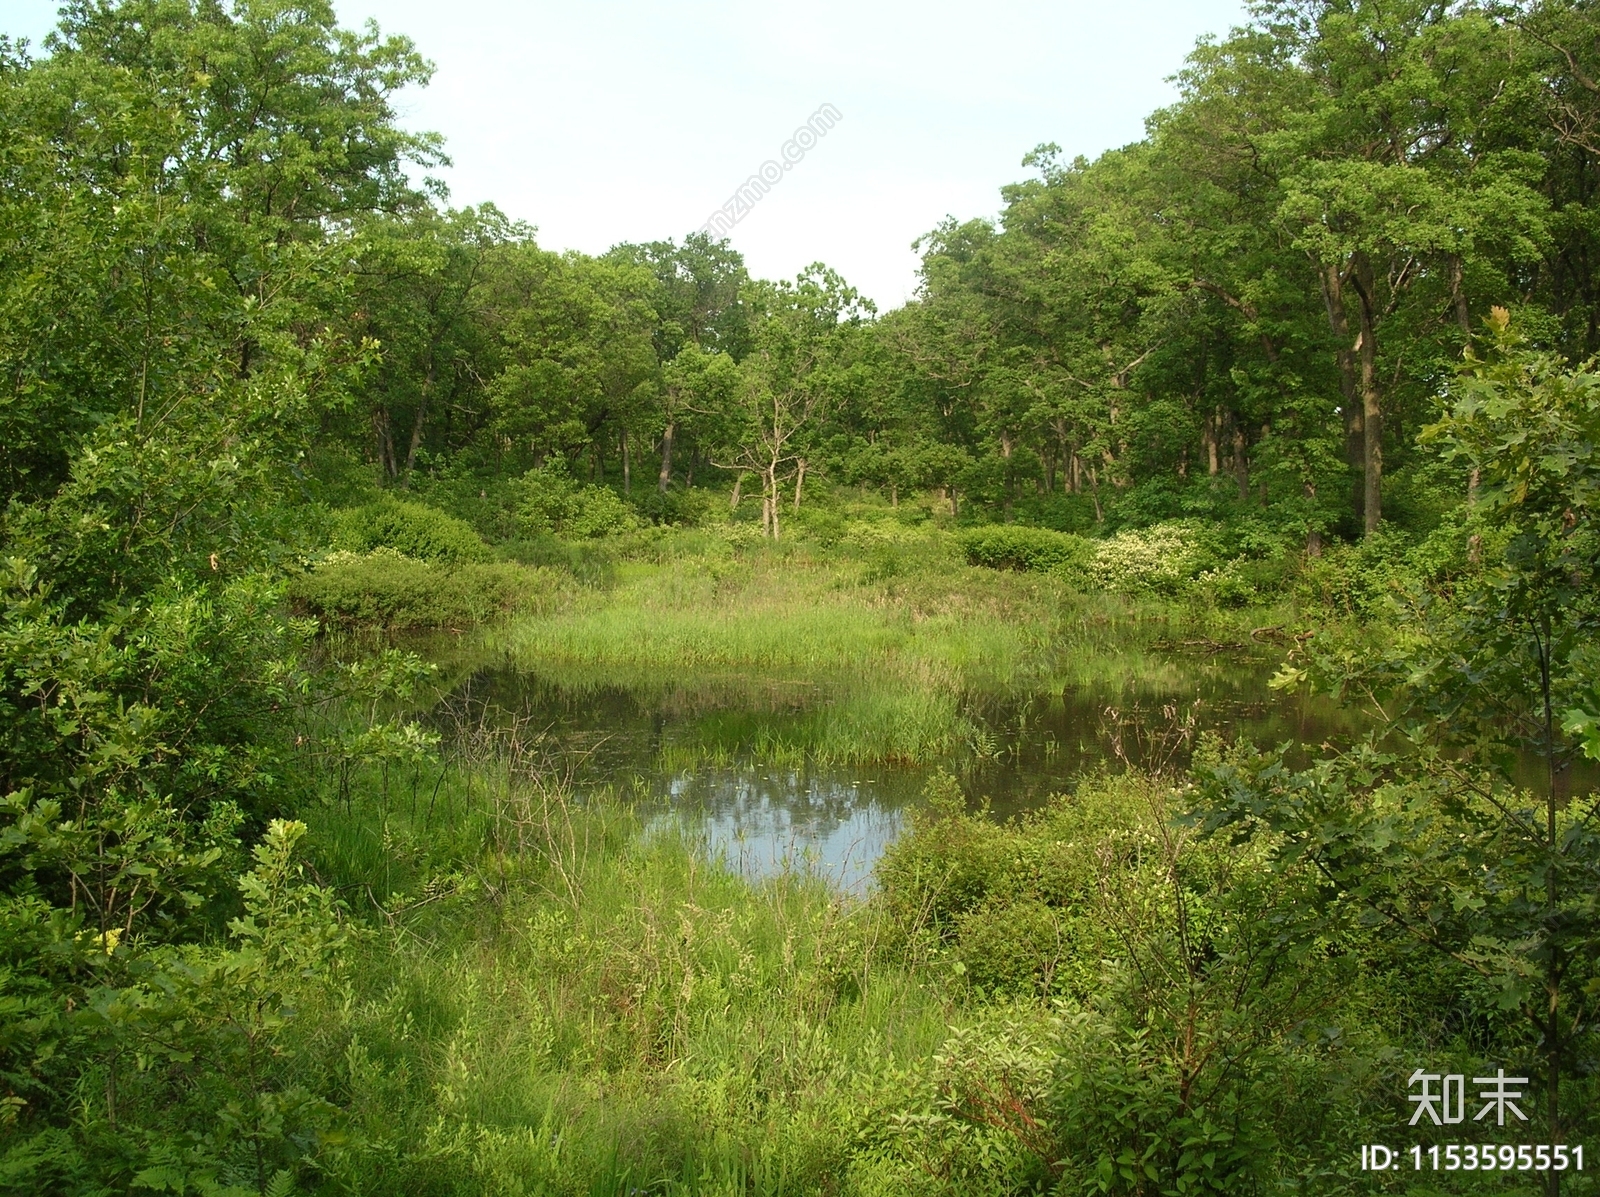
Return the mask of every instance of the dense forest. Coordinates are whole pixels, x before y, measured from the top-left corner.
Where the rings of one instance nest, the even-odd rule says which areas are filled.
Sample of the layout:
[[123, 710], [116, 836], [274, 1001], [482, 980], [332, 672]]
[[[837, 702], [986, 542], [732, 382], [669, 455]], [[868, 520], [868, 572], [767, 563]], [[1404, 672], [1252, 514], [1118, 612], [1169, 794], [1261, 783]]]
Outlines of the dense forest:
[[[552, 251], [493, 206], [451, 207], [441, 138], [404, 129], [394, 99], [431, 70], [405, 37], [341, 28], [325, 0], [73, 0], [42, 47], [0, 40], [0, 1191], [22, 1193], [1552, 1193], [1600, 1192], [1600, 799], [1600, 9], [1586, 0], [1271, 0], [1191, 54], [1141, 140], [1090, 160], [1033, 148], [993, 220], [949, 220], [924, 235], [915, 300], [884, 313], [821, 262], [791, 280], [753, 279], [731, 243], [700, 233], [591, 254]], [[918, 777], [924, 794], [858, 894], [799, 868], [752, 880], [641, 816], [624, 783], [594, 786], [544, 737], [452, 702], [463, 677], [488, 658], [562, 670], [574, 687], [667, 686], [723, 738], [682, 762], [855, 763]], [[1138, 677], [1183, 654], [1269, 654], [1273, 695], [1311, 695], [1353, 720], [1325, 743], [1253, 743], [1175, 707], [1139, 717], [1108, 705], [1112, 747], [1017, 819], [996, 817], [983, 786], [1007, 739], [977, 695], [1043, 693], [1058, 706], [1090, 677]], [[1477, 1119], [1479, 1077], [1523, 1077], [1516, 1118]], [[801, 681], [828, 697], [777, 733]]]

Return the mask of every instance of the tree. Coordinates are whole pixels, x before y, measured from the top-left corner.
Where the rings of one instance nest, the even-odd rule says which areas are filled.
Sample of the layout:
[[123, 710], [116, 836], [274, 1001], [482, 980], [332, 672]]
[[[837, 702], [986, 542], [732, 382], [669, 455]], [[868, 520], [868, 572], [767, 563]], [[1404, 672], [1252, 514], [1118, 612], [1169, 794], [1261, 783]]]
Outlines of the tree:
[[739, 366], [739, 387], [732, 406], [721, 421], [721, 445], [714, 463], [721, 468], [756, 474], [763, 485], [763, 533], [775, 540], [780, 538], [781, 487], [791, 476], [795, 481], [795, 507], [798, 503], [807, 464], [801, 440], [831, 400], [830, 376], [844, 332], [863, 323], [872, 315], [873, 307], [835, 273], [818, 263], [799, 275], [795, 283], [755, 288], [751, 298], [763, 317], [754, 327], [752, 349]]
[[[1282, 685], [1308, 680], [1349, 700], [1364, 695], [1411, 751], [1393, 753], [1376, 740], [1299, 773], [1284, 769], [1280, 753], [1220, 766], [1210, 773], [1211, 825], [1272, 843], [1279, 865], [1309, 864], [1323, 874], [1329, 911], [1348, 903], [1479, 976], [1498, 1008], [1520, 1014], [1529, 1033], [1524, 1043], [1542, 1059], [1546, 1135], [1557, 1144], [1583, 1128], [1589, 1110], [1581, 1064], [1595, 1041], [1591, 1007], [1600, 984], [1600, 794], [1568, 791], [1562, 782], [1572, 755], [1593, 733], [1589, 707], [1600, 673], [1591, 647], [1600, 621], [1600, 374], [1571, 370], [1556, 355], [1528, 350], [1500, 309], [1491, 320], [1484, 356], [1468, 356], [1445, 417], [1426, 433], [1452, 463], [1479, 476], [1476, 535], [1495, 549], [1479, 570], [1458, 578], [1452, 595], [1420, 602], [1385, 652], [1320, 636], [1281, 676]], [[1517, 774], [1519, 753], [1543, 758], [1542, 780], [1530, 787]]]
[[653, 385], [656, 364], [651, 345], [650, 279], [641, 267], [574, 254], [554, 255], [527, 241], [509, 248], [497, 264], [491, 304], [498, 342], [498, 371], [485, 385], [493, 415], [492, 432], [515, 460], [538, 464], [552, 454], [574, 461], [589, 452], [593, 469], [611, 436], [607, 430], [626, 421], [641, 389]]
[[30, 500], [52, 493], [84, 438], [104, 437], [108, 416], [128, 415], [135, 438], [186, 403], [201, 402], [219, 386], [292, 367], [309, 400], [340, 404], [362, 355], [333, 315], [346, 283], [343, 231], [359, 216], [418, 205], [424, 197], [407, 182], [405, 164], [440, 162], [437, 140], [396, 129], [389, 96], [428, 77], [428, 68], [406, 40], [340, 31], [328, 4], [263, 0], [230, 13], [219, 5], [133, 0], [124, 4], [68, 4], [46, 58], [33, 63], [6, 51], [0, 75], [8, 134], [0, 220], [5, 220], [0, 364], [16, 399], [0, 416], [0, 468], [9, 494]]
[[[749, 343], [749, 316], [740, 294], [748, 279], [742, 257], [723, 241], [716, 241], [704, 233], [691, 233], [680, 247], [671, 241], [616, 246], [605, 257], [649, 269], [656, 283], [650, 294], [655, 314], [652, 339], [659, 365], [664, 368], [689, 348], [728, 355], [735, 362], [741, 359]], [[666, 494], [673, 475], [673, 455], [683, 420], [693, 405], [686, 406], [684, 394], [669, 381], [658, 392], [661, 408], [658, 424], [661, 459], [657, 490]]]
[[[478, 388], [488, 371], [487, 312], [493, 262], [498, 248], [532, 238], [531, 229], [508, 221], [490, 205], [440, 214], [431, 210], [371, 223], [360, 232], [355, 297], [361, 330], [379, 350], [381, 363], [364, 378], [377, 457], [384, 474], [408, 486], [432, 414], [436, 419], [438, 407], [457, 402], [461, 391]], [[410, 431], [403, 458], [396, 451], [393, 430], [397, 412], [410, 408]]]
[[[1523, 155], [1496, 144], [1510, 73], [1514, 84], [1525, 68], [1498, 51], [1503, 33], [1489, 14], [1471, 6], [1459, 9], [1425, 0], [1382, 5], [1361, 0], [1286, 0], [1260, 6], [1258, 22], [1217, 47], [1202, 47], [1188, 75], [1186, 104], [1206, 110], [1203, 119], [1174, 124], [1200, 135], [1229, 159], [1249, 162], [1248, 183], [1276, 207], [1271, 217], [1302, 253], [1317, 279], [1337, 362], [1349, 459], [1363, 480], [1355, 506], [1369, 535], [1380, 521], [1387, 392], [1408, 373], [1430, 387], [1430, 369], [1413, 360], [1438, 361], [1433, 324], [1459, 341], [1465, 336], [1466, 280], [1483, 263], [1526, 263], [1537, 259], [1546, 236], [1545, 203], [1534, 189], [1539, 166]], [[1391, 355], [1382, 350], [1386, 328], [1409, 323], [1402, 345]], [[1425, 319], [1406, 311], [1408, 304], [1436, 314]]]

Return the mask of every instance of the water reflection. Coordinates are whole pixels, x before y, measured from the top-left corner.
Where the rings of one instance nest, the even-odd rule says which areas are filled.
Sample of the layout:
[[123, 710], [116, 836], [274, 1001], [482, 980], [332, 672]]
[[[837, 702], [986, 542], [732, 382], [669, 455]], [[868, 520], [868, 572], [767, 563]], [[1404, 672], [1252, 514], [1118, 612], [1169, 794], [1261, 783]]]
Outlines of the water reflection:
[[873, 866], [901, 829], [906, 807], [920, 791], [921, 771], [866, 775], [824, 769], [764, 770], [751, 766], [686, 770], [666, 778], [655, 790], [656, 810], [651, 821], [656, 826], [675, 825], [703, 838], [711, 854], [747, 876], [771, 876], [787, 868], [815, 872], [840, 889], [859, 893], [868, 884]]
[[740, 676], [616, 680], [494, 667], [466, 677], [445, 704], [450, 711], [472, 710], [493, 721], [514, 721], [575, 759], [574, 780], [579, 787], [622, 786], [640, 797], [650, 826], [681, 826], [736, 869], [759, 878], [786, 868], [810, 869], [846, 890], [862, 888], [936, 767], [953, 771], [971, 799], [1003, 818], [1036, 808], [1052, 794], [1069, 791], [1086, 771], [1119, 763], [1183, 765], [1199, 731], [1248, 737], [1262, 744], [1294, 743], [1303, 760], [1325, 742], [1350, 742], [1360, 721], [1322, 701], [1278, 695], [1266, 686], [1273, 662], [1167, 658], [1149, 673], [1110, 685], [963, 693], [955, 704], [951, 752], [918, 766], [819, 762], [806, 743], [827, 713], [859, 695], [861, 682]]

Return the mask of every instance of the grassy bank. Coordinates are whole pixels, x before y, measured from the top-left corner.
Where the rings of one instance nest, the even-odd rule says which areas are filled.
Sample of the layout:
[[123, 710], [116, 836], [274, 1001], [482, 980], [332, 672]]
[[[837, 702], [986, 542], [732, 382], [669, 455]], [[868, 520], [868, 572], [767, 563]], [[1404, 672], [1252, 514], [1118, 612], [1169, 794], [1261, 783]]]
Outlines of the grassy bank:
[[1287, 624], [1293, 617], [1286, 609], [1203, 610], [1171, 600], [1080, 591], [1069, 581], [1052, 575], [974, 568], [947, 543], [922, 564], [885, 577], [868, 556], [839, 547], [691, 554], [618, 564], [611, 586], [574, 591], [562, 609], [499, 624], [481, 637], [486, 657], [574, 688], [612, 686], [716, 695], [705, 704], [722, 708], [704, 720], [707, 745], [744, 745], [773, 764], [803, 756], [838, 762], [925, 762], [945, 758], [973, 734], [967, 712], [972, 694], [1060, 693], [1077, 688], [1128, 696], [1172, 690], [1193, 666], [1149, 650], [1153, 641], [1224, 646], [1220, 661], [1255, 661], [1273, 650], [1250, 637], [1254, 628]]
[[1289, 619], [1286, 607], [1262, 604], [1231, 611], [1179, 599], [1086, 590], [1072, 578], [968, 566], [956, 537], [929, 530], [920, 553], [904, 559], [851, 545], [731, 546], [702, 540], [657, 551], [654, 560], [620, 561], [610, 585], [574, 595], [564, 611], [514, 622], [490, 639], [520, 661], [645, 671], [750, 669], [809, 673], [848, 670], [895, 673], [917, 683], [1006, 684], [1044, 679], [1081, 684], [1095, 679], [1083, 669], [1121, 669], [1143, 657], [1137, 633], [1231, 636]]
[[[386, 802], [376, 773], [311, 813], [308, 842], [317, 878], [342, 896], [359, 928], [320, 978], [295, 981], [298, 1013], [273, 1033], [280, 1068], [345, 1111], [296, 1164], [277, 1143], [283, 1169], [348, 1191], [429, 1194], [1001, 1194], [1093, 1191], [1099, 1172], [1133, 1149], [1164, 1176], [1190, 1176], [1197, 1192], [1364, 1190], [1357, 1167], [1360, 1127], [1385, 1113], [1387, 1073], [1365, 1064], [1407, 1025], [1400, 989], [1411, 963], [1372, 943], [1308, 957], [1276, 931], [1295, 909], [1296, 886], [1262, 871], [1249, 852], [1175, 831], [1169, 821], [1184, 793], [1168, 779], [1103, 776], [1024, 822], [1005, 826], [965, 813], [948, 778], [932, 783], [928, 808], [883, 865], [873, 894], [847, 899], [797, 871], [755, 885], [721, 868], [680, 833], [645, 834], [619, 794], [579, 803], [547, 763], [493, 733], [454, 754], [435, 784], [393, 786]], [[1307, 1017], [1349, 1028], [1341, 1037], [1302, 1035]], [[1183, 1161], [1196, 1134], [1215, 1141], [1210, 1161]], [[1178, 934], [1218, 959], [1184, 965]], [[1192, 903], [1195, 923], [1175, 929], [1173, 901]], [[1187, 1059], [1183, 1027], [1209, 1047]], [[1185, 1114], [1177, 1093], [1193, 1083], [1196, 1107]]]

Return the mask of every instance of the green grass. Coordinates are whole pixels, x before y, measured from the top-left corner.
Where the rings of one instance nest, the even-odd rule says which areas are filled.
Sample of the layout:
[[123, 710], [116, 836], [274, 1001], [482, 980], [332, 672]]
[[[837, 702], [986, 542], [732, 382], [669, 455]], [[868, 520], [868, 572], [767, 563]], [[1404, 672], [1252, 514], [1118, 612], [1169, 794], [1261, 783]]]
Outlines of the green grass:
[[577, 592], [559, 611], [518, 619], [487, 632], [480, 642], [486, 657], [573, 689], [609, 684], [651, 693], [670, 689], [686, 706], [703, 708], [693, 740], [681, 738], [664, 751], [679, 765], [727, 759], [745, 751], [777, 764], [804, 757], [835, 762], [925, 763], [948, 757], [972, 730], [965, 712], [975, 694], [1056, 692], [1075, 687], [1126, 695], [1171, 692], [1196, 673], [1197, 663], [1150, 651], [1151, 641], [1196, 637], [1246, 645], [1220, 657], [1212, 668], [1258, 668], [1272, 649], [1249, 641], [1249, 628], [1291, 619], [1285, 611], [1200, 612], [1183, 604], [1077, 591], [1057, 577], [971, 568], [949, 551], [914, 570], [882, 578], [858, 550], [755, 550], [738, 557], [701, 554], [621, 565], [612, 588]]
[[715, 865], [681, 831], [646, 835], [621, 801], [584, 804], [502, 740], [468, 749], [437, 786], [393, 786], [383, 802], [374, 777], [360, 778], [351, 805], [323, 805], [312, 822], [318, 872], [376, 927], [348, 959], [349, 988], [314, 1021], [325, 1053], [342, 1043], [355, 1141], [381, 1143], [343, 1159], [343, 1182], [363, 1192], [384, 1175], [427, 1193], [769, 1193], [829, 1191], [858, 1161], [862, 1125], [899, 1106], [946, 1034], [957, 1000], [874, 952], [875, 912], [797, 871], [755, 885]]
[[968, 567], [952, 552], [936, 553], [905, 572], [883, 577], [871, 558], [850, 550], [754, 550], [735, 558], [699, 555], [624, 563], [611, 588], [583, 593], [558, 613], [516, 621], [488, 636], [488, 643], [524, 663], [601, 666], [619, 670], [760, 670], [789, 673], [889, 669], [923, 681], [1012, 682], [1031, 676], [1066, 677], [1082, 667], [1083, 650], [1141, 649], [1154, 637], [1173, 630], [1238, 632], [1289, 615], [1282, 607], [1219, 611], [1182, 603], [1078, 591], [1060, 578]]

